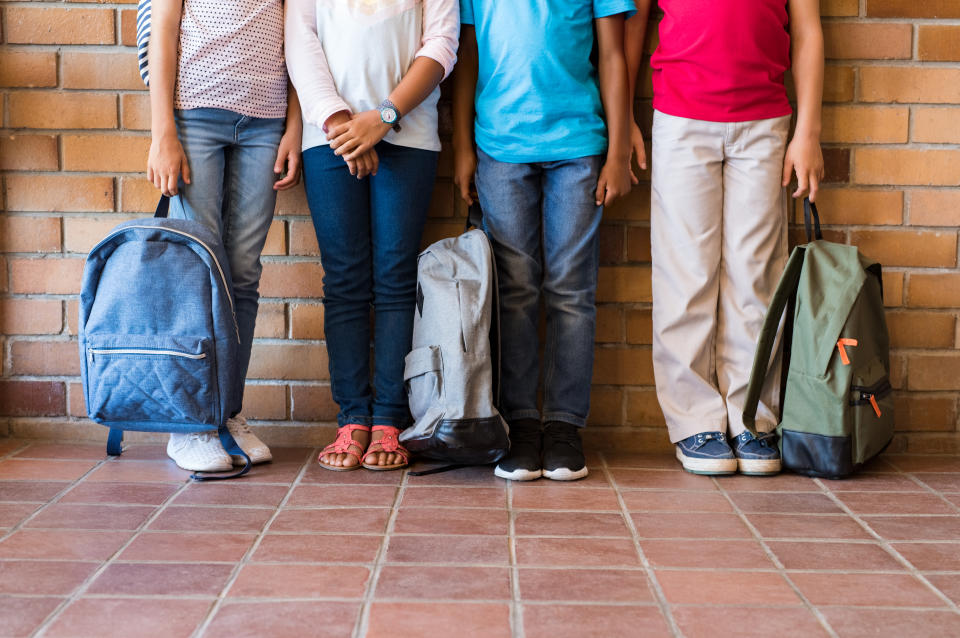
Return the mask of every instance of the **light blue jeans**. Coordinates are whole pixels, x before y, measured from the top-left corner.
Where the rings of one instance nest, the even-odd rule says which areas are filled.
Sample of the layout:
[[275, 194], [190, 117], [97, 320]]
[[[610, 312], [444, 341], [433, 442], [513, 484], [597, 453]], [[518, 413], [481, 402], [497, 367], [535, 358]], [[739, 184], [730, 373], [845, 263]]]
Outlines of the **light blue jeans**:
[[239, 379], [245, 379], [250, 357], [259, 299], [258, 287], [262, 269], [260, 257], [273, 216], [276, 199], [274, 165], [280, 140], [285, 130], [285, 118], [253, 118], [225, 109], [200, 108], [176, 111], [175, 116], [179, 138], [186, 154], [191, 176], [191, 185], [180, 181], [179, 196], [171, 199], [169, 213], [170, 218], [192, 219], [203, 223], [220, 235], [229, 261], [240, 340], [237, 364]]
[[538, 322], [541, 291], [546, 311], [546, 340], [543, 361], [543, 421], [560, 421], [583, 427], [588, 415], [592, 374], [595, 325], [595, 299], [598, 265], [598, 231], [603, 207], [595, 205], [595, 191], [603, 157], [595, 156], [540, 163], [504, 163], [479, 150], [476, 180], [485, 229], [493, 245], [499, 279], [502, 357], [501, 411], [508, 421], [542, 418], [536, 402], [540, 375]]

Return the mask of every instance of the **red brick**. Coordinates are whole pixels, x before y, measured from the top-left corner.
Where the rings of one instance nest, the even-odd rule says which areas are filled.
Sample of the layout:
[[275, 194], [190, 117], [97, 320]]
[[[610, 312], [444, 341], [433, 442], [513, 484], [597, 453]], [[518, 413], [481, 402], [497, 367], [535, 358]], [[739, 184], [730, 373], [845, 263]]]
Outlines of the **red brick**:
[[338, 406], [333, 400], [329, 385], [293, 385], [291, 389], [292, 402], [291, 409], [291, 418], [296, 421], [335, 421], [338, 413]]
[[319, 303], [314, 304], [290, 304], [291, 320], [292, 338], [297, 339], [313, 339], [317, 340], [324, 339], [323, 305]]
[[855, 178], [858, 183], [888, 185], [898, 184], [911, 185], [960, 185], [960, 150], [907, 149], [897, 148], [865, 148], [855, 150]]
[[855, 79], [854, 68], [850, 66], [830, 64], [824, 66], [823, 101], [827, 103], [849, 102], [854, 99]]
[[893, 272], [885, 269], [882, 273], [882, 280], [884, 296], [884, 306], [890, 307], [903, 306], [904, 272]]
[[63, 168], [67, 171], [100, 171], [123, 172], [141, 172], [146, 170], [147, 157], [151, 140], [149, 136], [131, 135], [63, 135]]
[[277, 199], [277, 209], [276, 214], [281, 215], [310, 215], [309, 207], [307, 203], [305, 192], [302, 184], [294, 188], [279, 192]]
[[0, 333], [5, 335], [24, 334], [58, 334], [62, 328], [62, 301], [50, 299], [0, 298]]
[[118, 224], [131, 218], [126, 216], [117, 216], [104, 218], [78, 217], [64, 217], [64, 250], [69, 253], [79, 253], [86, 254]]
[[125, 46], [136, 46], [136, 33], [137, 9], [120, 10], [121, 34], [121, 43]]
[[286, 231], [284, 221], [275, 219], [271, 224], [261, 255], [276, 256], [286, 255]]
[[7, 42], [29, 44], [111, 44], [115, 43], [114, 22], [114, 10], [108, 9], [16, 7], [8, 5], [5, 16]]
[[952, 431], [956, 428], [957, 420], [956, 400], [954, 396], [915, 394], [894, 397], [895, 430], [900, 431]]
[[916, 142], [960, 144], [960, 108], [952, 107], [914, 107], [913, 120], [912, 140]]
[[627, 416], [626, 423], [630, 425], [665, 425], [665, 421], [654, 389], [632, 389], [627, 392]]
[[821, 16], [851, 17], [859, 15], [859, 0], [820, 0], [820, 12]]
[[621, 266], [619, 267], [600, 267], [597, 294], [597, 302], [651, 302], [651, 268], [647, 266]]
[[112, 210], [114, 195], [113, 179], [109, 177], [86, 177], [59, 174], [50, 176], [30, 175], [9, 175], [5, 178], [7, 193], [7, 209], [14, 211], [71, 212], [99, 212]]
[[595, 387], [591, 389], [588, 425], [619, 425], [623, 419], [623, 389], [614, 387]]
[[47, 135], [17, 135], [0, 137], [0, 170], [30, 170], [53, 171], [58, 170], [57, 136]]
[[829, 59], [907, 59], [911, 57], [912, 35], [912, 26], [908, 24], [883, 23], [828, 22], [823, 24], [825, 57]]
[[155, 188], [152, 183], [147, 181], [144, 177], [125, 176], [120, 179], [121, 190], [119, 210], [123, 212], [135, 212], [150, 213], [154, 212], [161, 195], [160, 191]]
[[915, 190], [910, 192], [910, 221], [911, 225], [930, 226], [944, 226], [955, 227], [960, 226], [960, 191], [953, 189], [947, 190]]
[[627, 314], [627, 342], [633, 344], [649, 345], [652, 344], [652, 312], [650, 308], [629, 310]]
[[866, 17], [891, 18], [960, 18], [960, 4], [955, 0], [867, 0]]
[[68, 392], [67, 405], [67, 412], [69, 416], [83, 418], [88, 417], [85, 402], [85, 398], [82, 384], [78, 383], [67, 383]]
[[955, 342], [956, 317], [952, 314], [916, 311], [905, 311], [903, 312], [887, 313], [886, 320], [891, 339], [891, 346], [898, 348], [952, 348]]
[[629, 194], [604, 209], [603, 218], [606, 223], [615, 220], [650, 220], [650, 184], [642, 184], [635, 185]]
[[58, 93], [47, 91], [13, 92], [9, 97], [9, 126], [17, 128], [54, 129], [81, 129], [116, 128], [117, 124], [116, 96], [107, 94], [78, 92]]
[[290, 255], [303, 256], [320, 256], [316, 235], [312, 221], [305, 221], [293, 220], [289, 222], [290, 243], [289, 248]]
[[602, 305], [597, 307], [596, 312], [596, 322], [595, 341], [599, 343], [623, 343], [623, 325], [622, 312], [619, 307], [611, 305]]
[[248, 378], [273, 379], [324, 380], [328, 378], [327, 354], [324, 346], [292, 343], [280, 344], [259, 344], [255, 342], [248, 372]]
[[61, 77], [64, 88], [97, 89], [124, 89], [141, 90], [145, 87], [140, 76], [135, 52], [114, 53], [66, 51], [61, 54]]
[[960, 69], [946, 68], [906, 66], [891, 67], [875, 66], [865, 66], [860, 69], [860, 91], [861, 101], [868, 102], [911, 103], [944, 103], [948, 104], [960, 102]]
[[960, 61], [960, 26], [949, 25], [919, 24], [918, 29], [918, 59], [926, 61]]
[[909, 109], [901, 107], [861, 106], [824, 106], [823, 111], [823, 127], [821, 138], [822, 142], [892, 143], [906, 142], [908, 138]]
[[435, 183], [428, 211], [428, 217], [433, 218], [447, 218], [452, 216], [454, 212], [454, 191], [453, 184], [449, 182]]
[[851, 244], [858, 246], [865, 255], [877, 260], [886, 266], [954, 267], [957, 263], [957, 232], [944, 230], [932, 231], [921, 231], [890, 229], [888, 230], [851, 231]]
[[259, 338], [284, 338], [286, 335], [286, 323], [285, 304], [281, 303], [259, 303], [254, 337]]
[[7, 416], [61, 416], [65, 414], [66, 402], [66, 394], [63, 382], [0, 380], [0, 414]]
[[631, 226], [627, 228], [627, 259], [631, 262], [651, 262], [651, 249], [650, 228], [641, 226]]
[[84, 259], [73, 259], [50, 258], [46, 259], [10, 259], [10, 288], [12, 293], [25, 293], [74, 294], [79, 293]]
[[912, 307], [945, 308], [960, 308], [960, 273], [913, 273], [910, 277], [908, 295], [908, 305]]
[[960, 354], [954, 353], [950, 354], [926, 354], [912, 355], [908, 357], [908, 389], [913, 390], [960, 390]]
[[593, 381], [596, 384], [623, 385], [652, 385], [654, 381], [653, 375], [652, 354], [650, 348], [596, 348], [595, 355]]
[[598, 237], [598, 243], [599, 263], [602, 265], [616, 265], [624, 262], [624, 248], [625, 244], [624, 231], [624, 227], [619, 224], [615, 225], [607, 224], [599, 226]]
[[311, 262], [269, 262], [263, 264], [263, 271], [260, 284], [260, 296], [269, 298], [282, 297], [293, 297], [298, 298], [321, 297], [323, 290], [322, 284], [323, 270], [319, 263]]
[[846, 148], [824, 148], [822, 152], [824, 160], [824, 176], [823, 183], [846, 183], [850, 181], [850, 149]]
[[283, 420], [287, 417], [286, 392], [286, 386], [278, 385], [260, 385], [246, 384], [243, 399], [243, 414], [248, 418], [270, 420]]
[[0, 250], [7, 252], [60, 252], [60, 218], [48, 217], [41, 217], [11, 216], [5, 215], [0, 218]]
[[0, 86], [9, 87], [55, 87], [57, 82], [57, 54], [52, 51], [7, 50], [0, 52]]
[[72, 336], [76, 336], [78, 333], [79, 309], [79, 302], [77, 298], [74, 298], [66, 301], [66, 311], [67, 333]]
[[[903, 191], [897, 191], [826, 187], [820, 190], [817, 196], [817, 203], [824, 223], [838, 224], [901, 225], [903, 217]], [[802, 223], [802, 207], [798, 206], [795, 211], [795, 222]]]
[[72, 341], [18, 341], [11, 342], [10, 348], [11, 354], [11, 372], [15, 375], [80, 375], [80, 364], [77, 343]]
[[421, 240], [421, 250], [435, 242], [448, 237], [454, 237], [460, 234], [464, 231], [464, 225], [462, 221], [450, 222], [432, 221], [426, 225]]
[[8, 292], [9, 286], [7, 275], [7, 262], [4, 256], [0, 255], [0, 292]]
[[124, 129], [141, 130], [150, 130], [151, 126], [149, 97], [149, 93], [129, 93], [121, 95], [121, 125]]

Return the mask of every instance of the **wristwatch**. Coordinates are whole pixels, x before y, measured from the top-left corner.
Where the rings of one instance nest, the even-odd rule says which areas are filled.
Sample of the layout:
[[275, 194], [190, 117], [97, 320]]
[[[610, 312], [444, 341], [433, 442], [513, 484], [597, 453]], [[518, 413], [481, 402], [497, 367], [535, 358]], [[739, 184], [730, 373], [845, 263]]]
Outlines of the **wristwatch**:
[[391, 126], [395, 131], [399, 132], [401, 129], [399, 122], [402, 116], [397, 107], [389, 99], [385, 99], [379, 106], [378, 108], [380, 116], [382, 122]]

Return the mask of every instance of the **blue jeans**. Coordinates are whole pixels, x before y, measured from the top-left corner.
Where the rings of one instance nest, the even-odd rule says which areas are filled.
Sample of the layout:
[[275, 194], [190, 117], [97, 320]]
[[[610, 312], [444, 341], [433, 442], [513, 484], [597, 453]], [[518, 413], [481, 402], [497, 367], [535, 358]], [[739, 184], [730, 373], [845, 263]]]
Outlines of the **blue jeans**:
[[179, 183], [179, 196], [171, 199], [169, 213], [170, 218], [194, 219], [220, 234], [229, 262], [240, 340], [237, 364], [238, 378], [245, 379], [250, 357], [259, 299], [258, 287], [262, 269], [260, 257], [273, 216], [276, 196], [273, 186], [276, 179], [273, 169], [279, 143], [285, 129], [285, 118], [251, 118], [225, 109], [200, 108], [176, 111], [175, 116], [179, 138], [187, 157], [192, 184]]
[[[402, 428], [409, 424], [410, 418], [403, 380], [404, 358], [411, 348], [416, 291], [417, 257], [433, 189], [438, 153], [381, 142], [375, 147], [379, 157], [378, 174], [359, 180], [350, 174], [345, 162], [326, 145], [310, 148], [303, 153], [306, 192], [319, 246], [324, 273], [324, 323], [333, 398], [339, 404], [338, 424], [388, 425]], [[370, 383], [371, 304], [374, 316], [374, 361], [373, 390]]]
[[541, 290], [546, 311], [546, 339], [543, 364], [543, 420], [585, 425], [589, 407], [593, 360], [598, 254], [597, 234], [603, 208], [595, 204], [595, 190], [603, 158], [597, 156], [538, 163], [503, 163], [478, 150], [476, 183], [483, 212], [484, 227], [493, 245], [499, 280], [502, 355], [501, 411], [508, 421], [542, 418], [537, 406], [537, 390], [540, 377], [538, 321]]

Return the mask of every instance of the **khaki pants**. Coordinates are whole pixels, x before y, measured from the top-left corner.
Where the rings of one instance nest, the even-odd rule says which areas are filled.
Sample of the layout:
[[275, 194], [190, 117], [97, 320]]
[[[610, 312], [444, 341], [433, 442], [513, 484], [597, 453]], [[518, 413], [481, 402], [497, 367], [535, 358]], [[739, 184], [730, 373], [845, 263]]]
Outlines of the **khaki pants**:
[[[735, 436], [743, 432], [742, 411], [756, 344], [767, 308], [787, 259], [786, 194], [780, 183], [790, 117], [732, 123], [699, 121], [655, 112], [652, 139], [652, 208], [651, 217], [653, 316], [653, 357], [657, 391], [672, 443], [704, 431], [720, 431]], [[771, 366], [758, 410], [757, 424], [762, 431], [772, 430], [778, 420], [780, 358]]]

